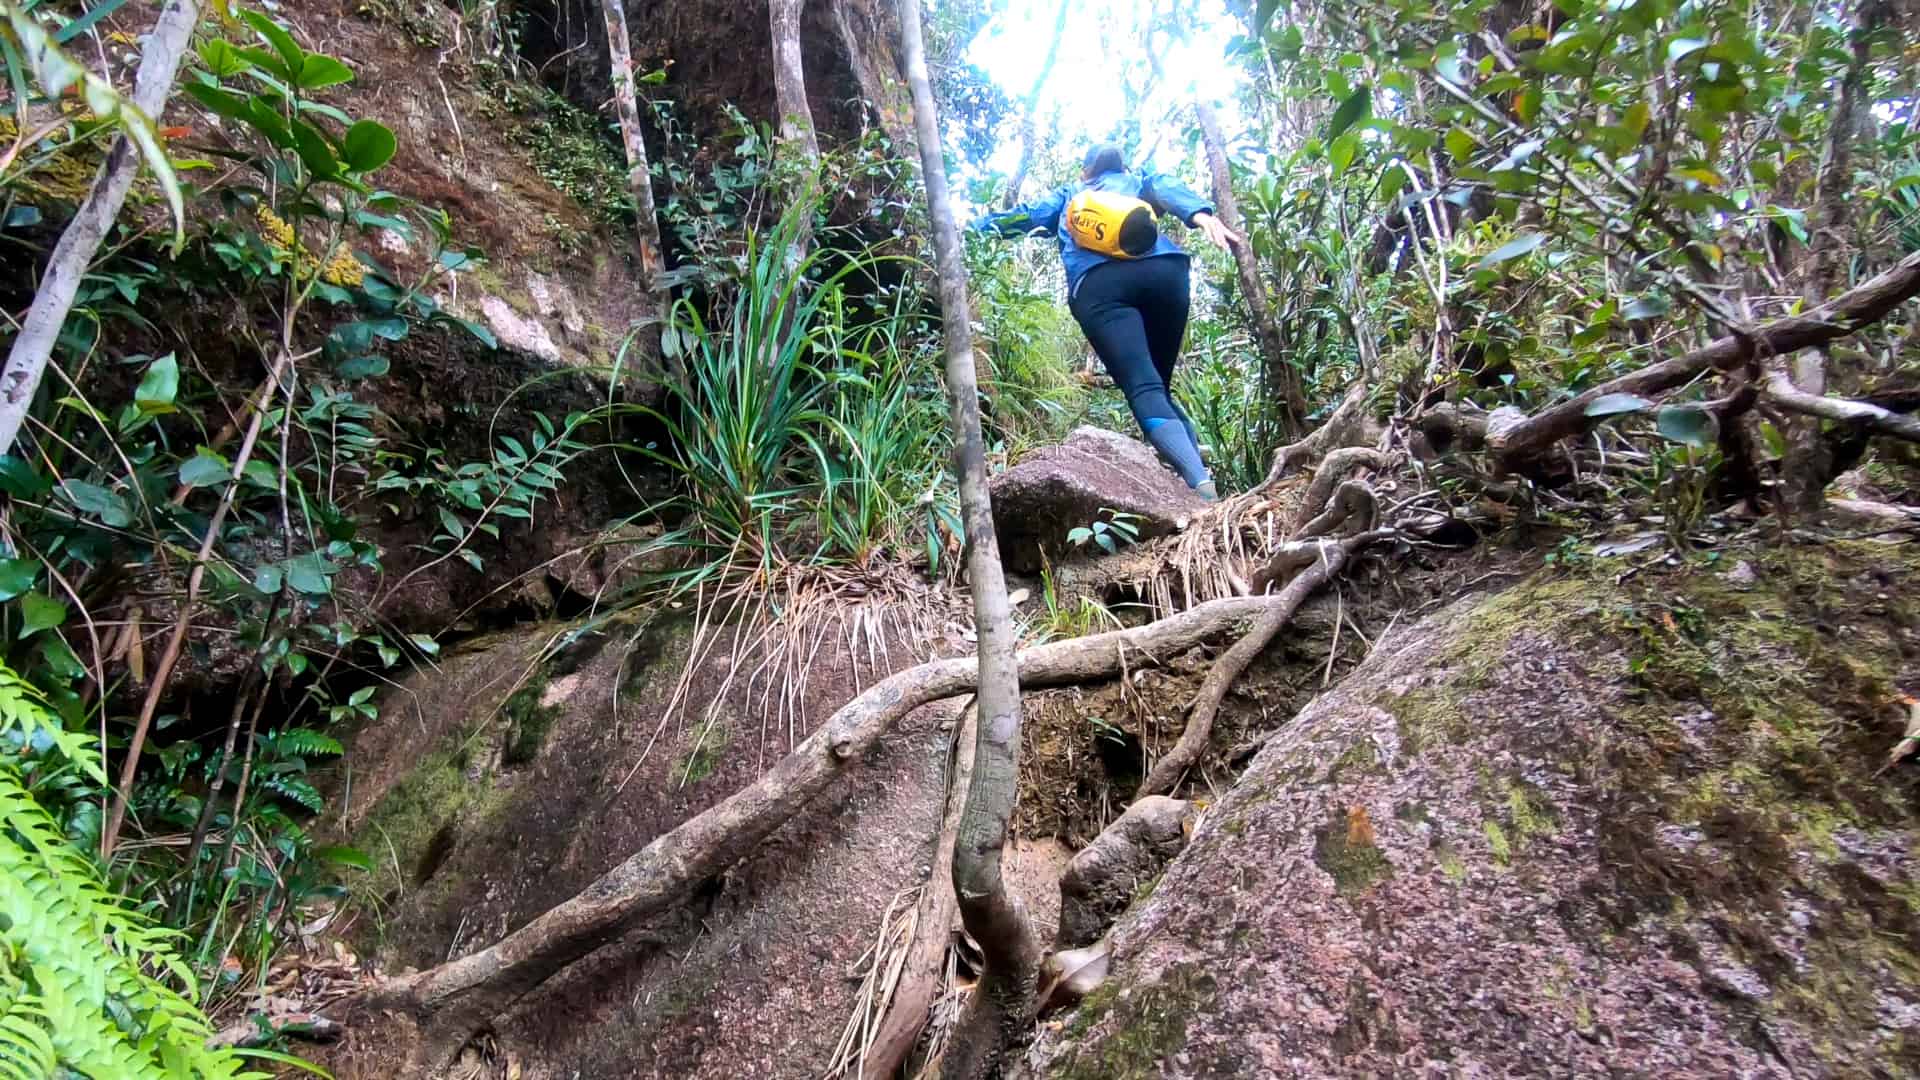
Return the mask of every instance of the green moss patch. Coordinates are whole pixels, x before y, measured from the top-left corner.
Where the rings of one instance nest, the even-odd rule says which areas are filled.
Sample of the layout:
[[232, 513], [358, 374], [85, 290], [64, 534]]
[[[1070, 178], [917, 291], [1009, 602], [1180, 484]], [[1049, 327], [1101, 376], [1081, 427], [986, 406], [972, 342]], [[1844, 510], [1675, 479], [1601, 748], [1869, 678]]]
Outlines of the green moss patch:
[[1218, 987], [1213, 976], [1189, 965], [1174, 965], [1157, 981], [1122, 991], [1120, 980], [1111, 980], [1088, 996], [1065, 1029], [1068, 1039], [1086, 1039], [1086, 1044], [1074, 1047], [1053, 1074], [1061, 1080], [1149, 1080], [1163, 1075], [1162, 1063], [1185, 1047], [1189, 1020], [1215, 1002]]
[[725, 756], [730, 740], [730, 730], [717, 720], [695, 726], [691, 731], [687, 751], [674, 763], [673, 774], [675, 781], [681, 784], [696, 783], [712, 775]]
[[553, 724], [564, 711], [558, 706], [541, 704], [550, 682], [543, 671], [532, 677], [503, 704], [502, 711], [509, 725], [509, 732], [502, 756], [503, 764], [513, 766], [529, 763], [537, 757]]
[[1338, 894], [1350, 898], [1362, 894], [1376, 882], [1392, 875], [1393, 867], [1376, 842], [1372, 824], [1363, 808], [1355, 807], [1345, 815], [1337, 815], [1316, 830], [1314, 856], [1316, 864], [1333, 878]]

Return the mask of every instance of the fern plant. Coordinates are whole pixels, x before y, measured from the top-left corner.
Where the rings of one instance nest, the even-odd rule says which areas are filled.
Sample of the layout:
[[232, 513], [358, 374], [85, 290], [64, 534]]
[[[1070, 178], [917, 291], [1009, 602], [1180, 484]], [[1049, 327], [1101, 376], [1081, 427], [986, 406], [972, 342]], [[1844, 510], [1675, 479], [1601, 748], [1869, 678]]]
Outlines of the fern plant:
[[239, 1052], [207, 1048], [211, 1027], [193, 1000], [193, 979], [173, 948], [175, 935], [108, 890], [93, 859], [72, 844], [34, 793], [45, 776], [77, 771], [104, 790], [107, 780], [99, 754], [84, 736], [65, 730], [38, 691], [0, 664], [0, 1076], [8, 1079], [79, 1075], [97, 1078], [266, 1077], [246, 1070]]

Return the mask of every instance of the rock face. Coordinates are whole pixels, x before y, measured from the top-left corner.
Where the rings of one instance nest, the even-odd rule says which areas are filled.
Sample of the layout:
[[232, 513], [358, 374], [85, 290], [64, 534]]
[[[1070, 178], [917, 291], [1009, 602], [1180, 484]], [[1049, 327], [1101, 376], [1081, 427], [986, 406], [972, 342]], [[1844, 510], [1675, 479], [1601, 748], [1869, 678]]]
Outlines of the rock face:
[[1268, 742], [1230, 793], [1211, 808], [1156, 890], [1115, 927], [1111, 979], [1061, 1024], [1046, 1025], [1025, 1066], [1029, 1075], [1061, 1078], [1604, 1075], [1697, 1077], [1913, 1075], [1920, 1066], [1920, 917], [1913, 858], [1920, 841], [1920, 769], [1875, 773], [1902, 730], [1897, 695], [1920, 678], [1920, 602], [1901, 588], [1920, 560], [1902, 549], [1833, 546], [1760, 555], [1750, 576], [1699, 571], [1539, 582], [1455, 606], [1381, 641], [1370, 660]]
[[[662, 612], [644, 625], [604, 625], [596, 632], [549, 623], [504, 633], [452, 653], [381, 698], [381, 715], [351, 740], [352, 775], [335, 777], [345, 836], [374, 860], [374, 869], [352, 880], [377, 918], [362, 922], [358, 950], [391, 971], [427, 966], [483, 948], [573, 894], [660, 834], [752, 782], [862, 687], [915, 659], [898, 639], [885, 660], [835, 634], [788, 643], [811, 662], [804, 684], [783, 677], [784, 659], [758, 670], [765, 654], [730, 665], [731, 630], [717, 630], [697, 649], [689, 617]], [[862, 988], [857, 967], [895, 898], [925, 882], [943, 805], [943, 770], [956, 702], [930, 706], [901, 721], [871, 756], [769, 838], [756, 853], [706, 885], [675, 912], [637, 930], [628, 947], [582, 962], [521, 1003], [495, 1031], [503, 1055], [526, 1080], [602, 1080], [704, 1076], [813, 1077], [829, 1058]], [[389, 1077], [399, 1048], [370, 1033], [349, 1036], [327, 1059], [334, 1076], [363, 1080]]]
[[1110, 519], [1112, 512], [1127, 514], [1142, 540], [1182, 529], [1187, 518], [1205, 505], [1144, 443], [1103, 429], [1085, 426], [1075, 429], [1061, 444], [1039, 451], [993, 479], [990, 488], [1001, 557], [1007, 568], [1018, 573], [1035, 573], [1042, 567], [1042, 555], [1055, 560], [1071, 549], [1066, 537], [1074, 529]]

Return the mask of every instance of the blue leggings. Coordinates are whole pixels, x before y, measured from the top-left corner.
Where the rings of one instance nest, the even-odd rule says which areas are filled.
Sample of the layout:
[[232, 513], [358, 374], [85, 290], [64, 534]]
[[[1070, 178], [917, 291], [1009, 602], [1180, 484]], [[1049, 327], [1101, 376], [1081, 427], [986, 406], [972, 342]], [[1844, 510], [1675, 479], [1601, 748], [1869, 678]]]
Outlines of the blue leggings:
[[1185, 255], [1173, 254], [1128, 261], [1109, 261], [1093, 268], [1082, 278], [1070, 304], [1071, 311], [1108, 372], [1126, 396], [1130, 408], [1147, 439], [1191, 488], [1211, 479], [1201, 457], [1196, 430], [1168, 390], [1189, 318], [1189, 263]]

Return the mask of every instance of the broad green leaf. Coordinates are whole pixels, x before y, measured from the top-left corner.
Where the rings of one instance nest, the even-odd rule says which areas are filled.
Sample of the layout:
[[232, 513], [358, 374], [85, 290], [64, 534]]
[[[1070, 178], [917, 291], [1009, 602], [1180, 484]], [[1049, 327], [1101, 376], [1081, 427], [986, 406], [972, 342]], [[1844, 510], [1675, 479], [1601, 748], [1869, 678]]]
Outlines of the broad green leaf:
[[11, 600], [24, 594], [31, 590], [42, 566], [38, 560], [19, 558], [0, 559], [0, 601]]
[[69, 480], [62, 483], [59, 490], [74, 507], [80, 511], [98, 516], [104, 524], [114, 528], [124, 528], [132, 524], [133, 518], [132, 512], [126, 500], [117, 493], [99, 485], [75, 480]]
[[286, 61], [273, 50], [250, 46], [236, 47], [236, 56], [248, 65], [249, 72], [255, 80], [269, 87], [282, 96], [290, 96], [287, 84], [293, 81], [294, 71], [288, 67]]
[[195, 455], [181, 463], [178, 472], [179, 483], [190, 487], [207, 487], [223, 485], [231, 478], [232, 467], [226, 458], [206, 447], [197, 448]]
[[290, 33], [276, 21], [259, 12], [248, 11], [241, 13], [241, 18], [269, 43], [282, 58], [291, 72], [299, 72], [303, 67], [307, 54], [295, 41]]
[[1485, 269], [1530, 253], [1540, 247], [1547, 240], [1544, 233], [1530, 233], [1510, 241], [1487, 255], [1480, 261], [1479, 268]]
[[[216, 38], [205, 42], [197, 51], [202, 63], [210, 74], [219, 79], [228, 79], [243, 72], [247, 66], [247, 62], [230, 42]], [[186, 88], [191, 91], [192, 83]]]
[[1643, 135], [1650, 122], [1651, 116], [1651, 110], [1649, 104], [1644, 100], [1639, 100], [1629, 107], [1624, 116], [1621, 126], [1637, 138]]
[[374, 870], [374, 864], [370, 857], [356, 848], [345, 846], [315, 847], [312, 851], [313, 856], [324, 862], [368, 872]]
[[256, 458], [249, 461], [243, 470], [243, 478], [246, 482], [261, 488], [273, 489], [278, 487], [278, 474], [274, 466], [265, 461]]
[[[499, 348], [497, 339], [491, 330], [481, 323], [441, 313], [437, 313], [431, 322], [449, 322], [459, 325], [489, 349]], [[666, 353], [671, 357], [675, 353]]]
[[70, 610], [65, 603], [41, 593], [36, 590], [21, 596], [22, 624], [19, 637], [24, 638], [45, 629], [57, 627], [66, 621]]
[[1583, 411], [1584, 416], [1595, 418], [1605, 417], [1629, 413], [1641, 412], [1653, 407], [1653, 402], [1636, 394], [1626, 393], [1610, 393], [1599, 397], [1590, 402]]
[[1476, 143], [1472, 135], [1458, 125], [1448, 131], [1445, 138], [1445, 144], [1450, 155], [1456, 164], [1464, 164], [1471, 158], [1476, 148]]
[[16, 455], [10, 453], [0, 456], [0, 491], [17, 498], [38, 500], [51, 490], [51, 483], [34, 470], [25, 460]]
[[1656, 417], [1656, 428], [1662, 436], [1672, 441], [1697, 448], [1708, 448], [1717, 440], [1719, 427], [1716, 417], [1703, 406], [1692, 404], [1662, 406]]
[[319, 552], [310, 552], [285, 562], [285, 577], [287, 585], [299, 592], [309, 595], [328, 595], [331, 591], [331, 577], [340, 569]]
[[1785, 458], [1789, 449], [1785, 436], [1772, 422], [1762, 421], [1759, 425], [1760, 432], [1768, 457], [1772, 460], [1780, 460]]
[[341, 143], [341, 159], [350, 170], [362, 174], [371, 173], [388, 163], [395, 154], [397, 146], [394, 133], [382, 124], [371, 120], [359, 120], [348, 130]]
[[1343, 174], [1352, 163], [1360, 148], [1360, 140], [1357, 132], [1347, 132], [1332, 141], [1329, 147], [1329, 161], [1336, 176]]
[[1326, 136], [1329, 141], [1337, 138], [1370, 113], [1372, 97], [1372, 89], [1367, 86], [1362, 86], [1352, 92], [1344, 99], [1331, 118]]
[[1621, 313], [1622, 317], [1631, 321], [1655, 319], [1665, 315], [1671, 308], [1670, 302], [1665, 297], [1655, 294], [1651, 294], [1634, 299]]
[[250, 117], [248, 100], [221, 88], [198, 83], [186, 83], [182, 89], [203, 106], [220, 117], [247, 122]]
[[241, 118], [276, 146], [283, 149], [296, 149], [295, 137], [283, 117], [269, 100], [259, 95], [255, 95], [247, 99], [245, 115]]
[[253, 582], [255, 589], [264, 594], [271, 595], [279, 592], [283, 584], [283, 572], [279, 566], [269, 564], [257, 568]]
[[418, 633], [408, 635], [408, 639], [414, 646], [427, 655], [432, 656], [438, 655], [441, 647], [429, 634]]
[[174, 354], [170, 353], [152, 362], [146, 371], [135, 393], [135, 402], [141, 413], [151, 416], [175, 412], [179, 381], [178, 364]]
[[1899, 191], [1909, 187], [1920, 186], [1920, 172], [1910, 172], [1897, 178], [1889, 184], [1887, 189], [1889, 193]]
[[1263, 34], [1269, 22], [1279, 6], [1278, 0], [1258, 0], [1255, 9], [1255, 16], [1252, 29], [1256, 37]]
[[1697, 38], [1677, 38], [1668, 43], [1667, 54], [1669, 64], [1677, 64], [1682, 60], [1696, 52], [1706, 48], [1709, 44], [1708, 40]]
[[1524, 124], [1533, 124], [1538, 117], [1543, 96], [1539, 85], [1529, 84], [1515, 97], [1514, 112]]
[[336, 371], [343, 379], [358, 380], [383, 376], [389, 373], [391, 364], [387, 357], [376, 354], [356, 356], [340, 364]]
[[294, 80], [301, 89], [312, 90], [342, 84], [354, 79], [354, 72], [343, 63], [333, 57], [319, 54], [307, 54]]
[[367, 321], [366, 324], [372, 334], [389, 341], [401, 341], [408, 335], [408, 326], [404, 319], [395, 317]]
[[309, 171], [317, 178], [330, 179], [337, 177], [340, 172], [340, 161], [336, 158], [333, 149], [319, 129], [303, 120], [296, 118], [289, 125], [297, 153]]

